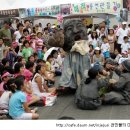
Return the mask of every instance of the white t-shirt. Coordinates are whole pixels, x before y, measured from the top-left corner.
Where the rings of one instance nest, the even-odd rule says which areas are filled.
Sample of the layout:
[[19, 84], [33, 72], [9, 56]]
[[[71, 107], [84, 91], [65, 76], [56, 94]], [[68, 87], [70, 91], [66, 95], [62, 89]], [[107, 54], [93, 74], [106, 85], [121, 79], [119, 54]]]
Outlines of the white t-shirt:
[[22, 36], [19, 31], [15, 31], [14, 34], [15, 36], [16, 34], [16, 42], [20, 43], [19, 42], [19, 40], [21, 37]]
[[4, 91], [4, 92], [0, 98], [0, 108], [3, 109], [8, 109], [9, 107], [9, 101], [10, 97], [9, 97], [11, 93], [10, 91]]
[[101, 49], [103, 53], [110, 50], [110, 46], [109, 43], [102, 43], [101, 48]]
[[105, 36], [105, 31], [104, 33], [100, 33], [98, 38], [99, 40], [99, 46], [101, 46], [103, 44], [102, 37]]
[[120, 64], [124, 61], [129, 59], [127, 58], [126, 58], [122, 57], [121, 59], [120, 57], [118, 64]]
[[4, 57], [4, 54], [5, 46], [3, 43], [1, 47], [0, 45], [0, 59], [1, 61]]
[[[38, 86], [37, 82], [35, 81], [36, 77], [41, 77], [42, 79], [42, 85], [45, 85], [44, 84], [44, 79], [40, 74], [36, 73], [32, 80], [32, 89], [34, 94], [40, 97], [41, 97], [41, 93]], [[42, 86], [42, 87], [43, 87], [44, 86]]]
[[130, 27], [127, 28], [128, 32], [130, 32]]
[[130, 37], [128, 37], [128, 42], [130, 45]]
[[58, 63], [61, 67], [62, 66], [64, 59], [65, 58], [62, 58], [60, 54], [59, 54], [57, 58]]
[[121, 28], [119, 28], [117, 31], [116, 36], [118, 36], [118, 42], [116, 43], [120, 44], [124, 43], [124, 38], [123, 40], [124, 36], [127, 36], [128, 34], [128, 29], [123, 30], [125, 29]]
[[121, 48], [121, 52], [123, 53], [124, 52], [128, 52], [128, 48], [130, 48], [130, 44], [128, 43], [122, 43]]
[[52, 63], [51, 61], [51, 66], [52, 70], [56, 71], [54, 70], [57, 70], [55, 69], [60, 70], [60, 64], [58, 60], [58, 59], [53, 58]]
[[118, 54], [115, 59], [116, 62], [119, 62], [119, 59], [123, 57], [122, 56], [121, 54]]
[[130, 54], [128, 54], [128, 58], [130, 61]]
[[99, 28], [98, 30], [97, 28], [96, 31], [99, 37], [100, 32]]
[[94, 38], [93, 40], [90, 36], [89, 41], [89, 43], [93, 45], [94, 48], [98, 46], [99, 39]]

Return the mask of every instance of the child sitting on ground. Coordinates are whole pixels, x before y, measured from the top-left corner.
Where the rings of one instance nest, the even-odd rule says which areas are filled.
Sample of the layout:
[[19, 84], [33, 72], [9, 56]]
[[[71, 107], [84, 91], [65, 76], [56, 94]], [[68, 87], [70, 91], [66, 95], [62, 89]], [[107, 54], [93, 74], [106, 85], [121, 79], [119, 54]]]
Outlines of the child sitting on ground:
[[37, 65], [36, 68], [34, 76], [32, 80], [32, 86], [34, 94], [41, 98], [44, 96], [52, 94], [56, 94], [56, 88], [54, 87], [48, 88], [48, 87], [45, 80], [44, 75], [46, 71], [46, 66], [42, 65]]
[[[8, 110], [9, 108], [9, 100], [12, 94], [11, 91], [10, 92], [7, 86], [7, 85], [4, 85], [3, 89], [4, 87], [4, 91], [1, 93], [0, 100], [0, 110]], [[9, 81], [12, 82], [12, 80]]]
[[23, 78], [17, 77], [15, 78], [17, 79], [10, 79], [13, 80], [12, 82], [8, 81], [6, 85], [8, 86], [9, 90], [11, 90], [13, 94], [12, 95], [9, 102], [9, 115], [14, 119], [23, 120], [34, 119], [38, 119], [39, 117], [40, 116], [36, 113], [35, 112], [35, 111], [32, 112], [28, 106], [26, 99], [26, 94], [22, 91], [25, 90], [25, 83]]
[[29, 72], [26, 72], [25, 81], [26, 86], [25, 84], [26, 87], [24, 91], [26, 95], [27, 101], [28, 106], [37, 102], [41, 99], [40, 98], [33, 94], [32, 85], [31, 80], [33, 76], [31, 73], [31, 72], [27, 71]]

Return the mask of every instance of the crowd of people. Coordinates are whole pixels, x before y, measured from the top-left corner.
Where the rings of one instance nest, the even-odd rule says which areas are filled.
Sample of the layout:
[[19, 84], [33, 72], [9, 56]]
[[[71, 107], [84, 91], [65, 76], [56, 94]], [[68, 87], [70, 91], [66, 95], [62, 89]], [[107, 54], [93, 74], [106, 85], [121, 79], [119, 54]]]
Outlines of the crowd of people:
[[[46, 27], [43, 28], [41, 23], [37, 24], [33, 26], [32, 25], [29, 20], [25, 20], [23, 24], [17, 19], [15, 25], [16, 28], [13, 27], [10, 21], [4, 21], [4, 25], [0, 30], [0, 73], [1, 77], [0, 90], [0, 109], [8, 111], [11, 118], [16, 119], [38, 119], [39, 115], [37, 114], [35, 109], [31, 110], [28, 106], [41, 100], [44, 95], [51, 94], [57, 94], [57, 88], [53, 85], [55, 85], [55, 76], [61, 76], [62, 72], [64, 59], [67, 54], [62, 48], [51, 48], [48, 43], [49, 37], [50, 36], [58, 31], [64, 34], [64, 30], [58, 26], [47, 23]], [[106, 77], [111, 75], [111, 71], [115, 70], [115, 66], [119, 66], [123, 64], [124, 66], [124, 61], [127, 61], [130, 57], [130, 24], [127, 28], [127, 23], [123, 22], [120, 27], [116, 26], [113, 28], [108, 28], [104, 21], [96, 26], [92, 28], [86, 27], [86, 30], [88, 30], [88, 36], [85, 37], [88, 39], [89, 49], [89, 54], [92, 67], [98, 66], [99, 70], [101, 71], [102, 77]], [[104, 90], [100, 90], [100, 94], [102, 99], [104, 100]], [[127, 67], [126, 63], [125, 66], [129, 72], [129, 63]], [[108, 62], [107, 59], [111, 59], [112, 62]], [[105, 69], [100, 69], [104, 66]]]
[[[10, 21], [4, 21], [4, 25], [0, 30], [0, 73], [1, 77], [0, 90], [0, 109], [4, 109], [9, 110], [9, 115], [14, 119], [34, 119], [38, 118], [38, 114], [35, 114], [34, 109], [31, 115], [31, 110], [26, 106], [28, 106], [43, 99], [41, 98], [49, 94], [56, 94], [56, 88], [54, 87], [55, 81], [55, 76], [61, 76], [62, 64], [65, 54], [62, 48], [50, 48], [48, 44], [48, 39], [50, 34], [56, 30], [56, 26], [52, 27], [49, 22], [45, 28], [41, 28], [41, 24], [31, 27], [31, 24], [29, 20], [25, 20], [23, 24], [16, 20], [16, 31], [11, 25]], [[10, 98], [10, 103], [9, 101]]]

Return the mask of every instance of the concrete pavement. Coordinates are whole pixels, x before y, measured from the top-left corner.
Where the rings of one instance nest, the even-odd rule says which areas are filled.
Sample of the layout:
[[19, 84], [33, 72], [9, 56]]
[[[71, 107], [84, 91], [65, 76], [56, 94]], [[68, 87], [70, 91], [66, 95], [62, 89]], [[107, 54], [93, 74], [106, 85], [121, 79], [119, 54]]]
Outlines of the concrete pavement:
[[[96, 120], [101, 119], [105, 119], [109, 120], [114, 119], [122, 119], [120, 120], [126, 119], [130, 119], [130, 105], [105, 105], [101, 106], [101, 108], [97, 110], [81, 110], [77, 108], [74, 102], [74, 95], [67, 95], [63, 96], [59, 96], [57, 100], [57, 102], [54, 106], [48, 107], [39, 107], [39, 111], [38, 112], [40, 115], [40, 119], [46, 119], [44, 120], [51, 119], [57, 119], [63, 116], [67, 116], [72, 117], [76, 119], [90, 119], [88, 120], [94, 119]], [[57, 84], [60, 77], [56, 77], [56, 84], [54, 85], [58, 86]], [[118, 76], [114, 74], [113, 78], [117, 80], [118, 80]]]
[[130, 105], [111, 105], [101, 106], [101, 108], [97, 110], [82, 110], [78, 109], [74, 103], [74, 95], [65, 95], [67, 96], [62, 96], [58, 97], [57, 103], [53, 106], [49, 107], [39, 107], [38, 113], [40, 114], [40, 119], [48, 120], [53, 119], [57, 119], [63, 116], [67, 116], [72, 117], [76, 119], [87, 119], [91, 120], [105, 119], [109, 120], [113, 119], [120, 120], [126, 119], [130, 119]]

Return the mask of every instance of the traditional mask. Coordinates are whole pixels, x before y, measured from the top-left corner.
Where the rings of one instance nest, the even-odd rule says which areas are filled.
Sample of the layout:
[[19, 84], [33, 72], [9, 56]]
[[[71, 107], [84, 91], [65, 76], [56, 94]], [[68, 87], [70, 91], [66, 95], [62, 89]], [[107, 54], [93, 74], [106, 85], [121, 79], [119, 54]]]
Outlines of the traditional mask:
[[83, 40], [87, 40], [87, 30], [83, 23], [80, 19], [70, 19], [68, 20], [69, 19], [65, 20], [64, 21], [63, 25], [64, 29], [64, 34], [60, 31], [57, 30], [55, 33], [51, 34], [51, 37], [50, 35], [48, 43], [50, 46], [57, 47], [61, 47], [66, 51], [70, 51], [75, 42], [76, 37], [80, 37], [82, 41]]
[[69, 19], [71, 20], [66, 20], [64, 23], [64, 44], [63, 49], [66, 51], [71, 50], [71, 49], [75, 42], [75, 39], [78, 35], [82, 40], [86, 40], [87, 38], [87, 30], [83, 23], [80, 19]]

